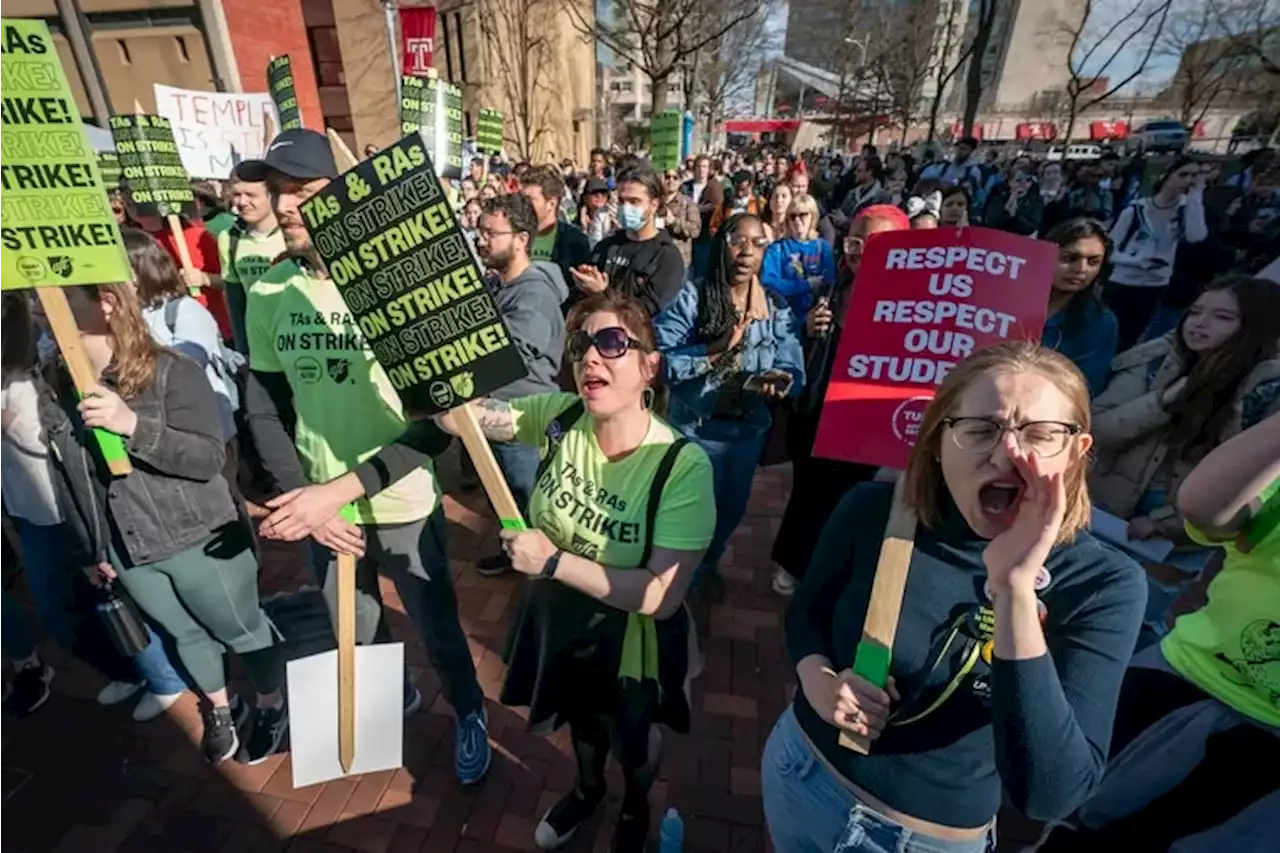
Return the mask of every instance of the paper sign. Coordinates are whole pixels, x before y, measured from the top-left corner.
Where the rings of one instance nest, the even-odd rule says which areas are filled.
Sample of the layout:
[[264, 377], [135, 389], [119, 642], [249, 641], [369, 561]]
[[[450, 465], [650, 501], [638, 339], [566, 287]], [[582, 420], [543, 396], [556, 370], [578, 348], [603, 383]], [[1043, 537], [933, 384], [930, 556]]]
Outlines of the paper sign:
[[174, 214], [195, 218], [197, 211], [188, 176], [182, 163], [169, 121], [162, 117], [150, 115], [111, 116], [110, 122], [123, 177], [134, 203], [147, 212], [155, 211], [162, 216]]
[[479, 113], [476, 136], [476, 146], [478, 150], [491, 153], [500, 152], [503, 146], [504, 136], [504, 115], [502, 111], [491, 109], [481, 109]]
[[650, 158], [654, 169], [659, 171], [679, 168], [681, 157], [682, 116], [679, 112], [669, 111], [650, 118]]
[[3, 132], [0, 139], [3, 204], [0, 208], [0, 242], [3, 246], [0, 285], [4, 290], [32, 287], [123, 282], [133, 278], [98, 167], [96, 154], [90, 143], [46, 24], [40, 21], [6, 19], [1, 22], [4, 38], [0, 67], [0, 86], [3, 90]]
[[1012, 339], [1040, 340], [1058, 248], [1052, 244], [991, 229], [975, 228], [880, 232], [867, 242], [842, 327], [813, 452], [817, 456], [893, 468], [905, 468], [927, 405], [949, 370], [974, 350]]
[[157, 114], [170, 120], [184, 167], [191, 177], [223, 179], [229, 178], [232, 170], [241, 160], [261, 158], [264, 154], [263, 140], [266, 117], [277, 127], [276, 109], [269, 93], [224, 93], [188, 90], [159, 84], [154, 84]]
[[462, 128], [461, 89], [438, 79], [406, 76], [401, 79], [401, 134], [406, 137], [414, 133], [421, 133], [427, 144], [427, 152], [441, 178], [460, 178], [462, 171]]
[[[293, 786], [298, 788], [342, 777], [338, 746], [338, 675], [337, 650], [288, 661], [286, 672], [290, 725], [290, 746]], [[353, 775], [397, 768], [403, 763], [403, 728], [404, 678], [403, 643], [390, 643], [355, 647], [355, 759], [350, 771]]]
[[278, 130], [284, 130], [302, 128], [303, 124], [299, 107], [291, 66], [291, 59], [287, 54], [272, 59], [267, 66], [267, 77], [269, 94], [275, 105], [278, 117]]
[[315, 246], [371, 348], [411, 417], [419, 418], [449, 410], [473, 398], [485, 395], [527, 375], [523, 359], [515, 348], [457, 222], [420, 134], [414, 134], [358, 164], [300, 207]]

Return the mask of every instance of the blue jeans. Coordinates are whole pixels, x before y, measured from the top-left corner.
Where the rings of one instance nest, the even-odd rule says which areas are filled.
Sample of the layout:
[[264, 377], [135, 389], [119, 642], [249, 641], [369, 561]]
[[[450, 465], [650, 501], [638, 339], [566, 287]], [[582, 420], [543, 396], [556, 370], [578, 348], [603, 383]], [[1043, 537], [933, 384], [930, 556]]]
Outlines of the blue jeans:
[[762, 793], [766, 822], [776, 853], [988, 853], [996, 847], [994, 826], [984, 838], [971, 841], [953, 841], [937, 839], [905, 828], [860, 802], [816, 754], [801, 731], [790, 705], [777, 722], [766, 744], [762, 760]]
[[741, 522], [747, 509], [754, 477], [768, 434], [767, 424], [763, 430], [757, 425], [724, 421], [708, 420], [700, 424], [680, 427], [680, 432], [705, 451], [712, 466], [716, 507], [716, 521], [713, 536], [696, 575], [718, 572], [718, 563], [725, 550], [728, 540]]
[[[529, 501], [535, 485], [539, 460], [539, 452], [537, 447], [516, 442], [491, 442], [491, 447], [516, 502], [522, 513], [527, 513]], [[526, 520], [532, 527], [532, 520]]]
[[[124, 658], [115, 651], [105, 634], [99, 630], [98, 617], [86, 596], [76, 594], [73, 578], [80, 568], [69, 563], [67, 543], [71, 535], [65, 524], [37, 525], [20, 518], [13, 518], [21, 545], [28, 586], [45, 629], [58, 644], [111, 680], [133, 682], [146, 681], [151, 692], [159, 694], [179, 693], [186, 689], [186, 684], [171, 664], [159, 636], [149, 626], [150, 645], [132, 659]], [[6, 621], [8, 610], [8, 596], [6, 596]]]

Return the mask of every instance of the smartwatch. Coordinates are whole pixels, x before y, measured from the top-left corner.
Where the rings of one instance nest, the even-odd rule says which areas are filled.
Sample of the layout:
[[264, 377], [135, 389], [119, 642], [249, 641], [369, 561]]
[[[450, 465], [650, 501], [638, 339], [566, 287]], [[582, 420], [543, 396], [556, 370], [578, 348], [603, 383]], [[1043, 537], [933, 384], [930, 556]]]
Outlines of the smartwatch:
[[563, 554], [563, 550], [557, 549], [547, 560], [537, 578], [540, 579], [553, 579], [559, 566], [559, 562]]

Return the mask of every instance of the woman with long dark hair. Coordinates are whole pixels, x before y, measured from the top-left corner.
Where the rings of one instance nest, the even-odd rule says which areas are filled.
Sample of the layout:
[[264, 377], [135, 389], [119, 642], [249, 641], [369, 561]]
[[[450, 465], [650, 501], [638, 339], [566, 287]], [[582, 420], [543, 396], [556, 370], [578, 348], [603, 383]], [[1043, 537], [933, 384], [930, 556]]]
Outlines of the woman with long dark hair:
[[773, 418], [770, 403], [800, 394], [804, 384], [803, 353], [792, 313], [784, 298], [766, 289], [760, 281], [761, 262], [769, 245], [761, 220], [747, 213], [729, 218], [713, 241], [709, 274], [702, 281], [686, 284], [674, 302], [655, 318], [656, 335], [672, 397], [670, 423], [705, 450], [714, 468], [717, 517], [715, 533], [695, 581], [713, 602], [723, 597], [724, 583], [717, 566], [728, 540], [746, 511], [754, 475]]
[[1101, 301], [1100, 286], [1105, 282], [1111, 245], [1107, 228], [1100, 221], [1084, 218], [1065, 220], [1054, 227], [1042, 238], [1059, 246], [1059, 252], [1051, 289], [1048, 313], [1042, 343], [1070, 358], [1086, 377], [1092, 395], [1097, 395], [1105, 388], [1111, 362], [1117, 352], [1118, 324], [1114, 315]]
[[[255, 721], [245, 749], [248, 763], [260, 762], [279, 749], [289, 721], [282, 692], [283, 658], [258, 599], [258, 566], [248, 525], [242, 520], [221, 472], [226, 452], [212, 391], [195, 360], [155, 343], [130, 284], [66, 287], [87, 360], [98, 384], [78, 395], [63, 363], [52, 369], [51, 392], [40, 403], [40, 417], [54, 452], [57, 488], [73, 534], [68, 544], [94, 583], [119, 582], [147, 615], [173, 636], [181, 661], [204, 697], [202, 750], [213, 764], [235, 755], [241, 744], [227, 688], [223, 650], [235, 649], [258, 695]], [[111, 478], [98, 463], [94, 427], [121, 435], [134, 470], [126, 476]]]

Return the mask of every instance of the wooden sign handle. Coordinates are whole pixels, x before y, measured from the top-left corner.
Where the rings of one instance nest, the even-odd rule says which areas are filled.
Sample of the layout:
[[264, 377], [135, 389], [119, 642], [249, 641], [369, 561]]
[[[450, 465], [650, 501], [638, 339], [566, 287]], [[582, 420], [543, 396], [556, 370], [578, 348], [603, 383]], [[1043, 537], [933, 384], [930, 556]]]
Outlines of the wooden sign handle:
[[356, 166], [359, 161], [350, 150], [337, 132], [331, 128], [327, 128], [326, 132], [338, 169], [340, 173], [347, 171]]
[[339, 553], [337, 561], [337, 605], [338, 681], [338, 737], [339, 763], [344, 774], [351, 772], [355, 758], [355, 663], [356, 629], [355, 589], [356, 579], [356, 558], [349, 554]]
[[[189, 271], [194, 269], [190, 254], [189, 248], [186, 243], [181, 221], [177, 214], [170, 213], [166, 217], [167, 224], [179, 255], [181, 265], [184, 271]], [[188, 288], [190, 295], [195, 296], [199, 294], [199, 288]]]
[[270, 114], [264, 111], [263, 114], [264, 125], [263, 142], [263, 157], [266, 157], [266, 152], [275, 136], [274, 124]]
[[[52, 333], [69, 371], [78, 394], [82, 396], [91, 388], [98, 384], [83, 347], [78, 328], [64, 291], [58, 287], [37, 287], [36, 292]], [[121, 436], [104, 429], [96, 428], [94, 432], [97, 443], [110, 472], [115, 476], [123, 476], [131, 473], [133, 469]]]
[[[880, 551], [862, 637], [857, 647], [853, 672], [882, 689], [887, 682], [894, 640], [913, 551], [917, 519], [915, 512], [904, 503], [903, 492], [906, 478], [903, 472], [895, 485], [891, 510]], [[863, 737], [842, 731], [838, 740], [841, 746], [863, 754], [869, 754], [870, 742]]]
[[522, 530], [526, 529], [521, 508], [516, 502], [471, 406], [464, 405], [450, 410], [460, 437], [499, 519], [502, 529]]

